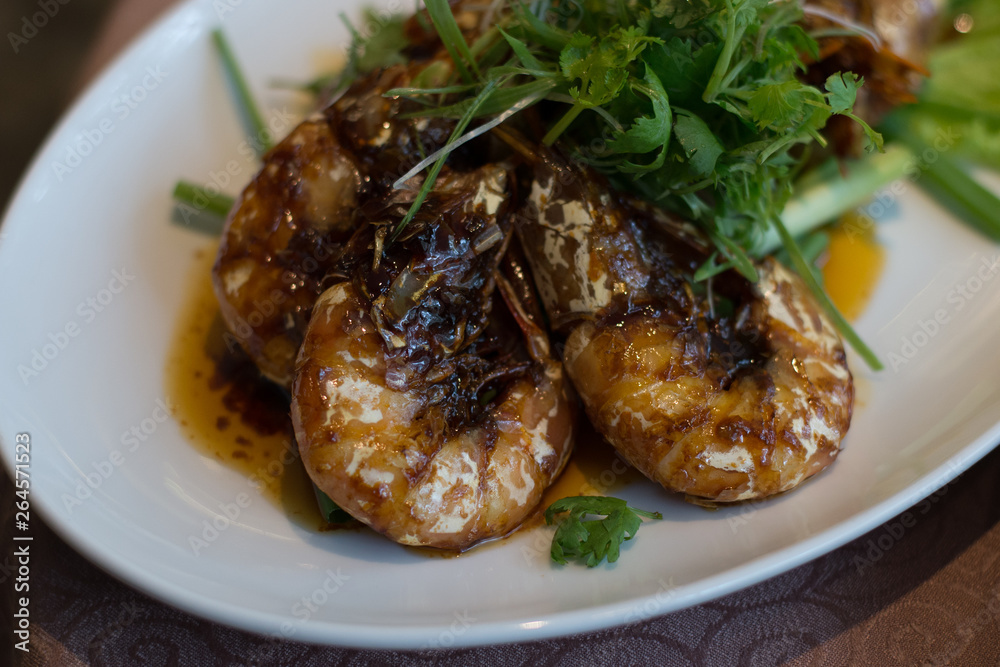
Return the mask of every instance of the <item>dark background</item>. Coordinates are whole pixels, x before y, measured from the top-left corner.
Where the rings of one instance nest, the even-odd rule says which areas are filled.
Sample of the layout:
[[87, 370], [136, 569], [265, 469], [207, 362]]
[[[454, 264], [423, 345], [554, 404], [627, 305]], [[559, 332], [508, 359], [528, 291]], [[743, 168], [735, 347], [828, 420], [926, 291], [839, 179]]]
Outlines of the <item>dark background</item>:
[[59, 118], [80, 91], [80, 72], [85, 56], [114, 0], [70, 0], [65, 4], [59, 4], [59, 0], [42, 0], [54, 10], [53, 2], [58, 9], [26, 44], [20, 43], [16, 54], [8, 33], [22, 34], [24, 18], [42, 11], [38, 0], [1, 0], [0, 5], [0, 131], [0, 210], [6, 211], [9, 201], [29, 162]]

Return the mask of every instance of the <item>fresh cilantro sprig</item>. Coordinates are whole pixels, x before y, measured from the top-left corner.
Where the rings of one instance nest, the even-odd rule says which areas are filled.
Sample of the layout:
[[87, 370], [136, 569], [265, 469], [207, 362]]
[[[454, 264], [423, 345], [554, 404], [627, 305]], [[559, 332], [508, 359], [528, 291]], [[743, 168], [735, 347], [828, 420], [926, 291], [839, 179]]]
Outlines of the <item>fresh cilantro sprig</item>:
[[[642, 517], [650, 519], [662, 519], [662, 514], [629, 507], [624, 500], [612, 497], [579, 496], [564, 498], [553, 503], [545, 510], [545, 522], [552, 526], [558, 514], [569, 513], [568, 517], [562, 520], [553, 537], [550, 554], [553, 561], [565, 565], [569, 560], [584, 561], [588, 567], [594, 567], [606, 559], [610, 563], [616, 562], [620, 555], [620, 548], [624, 541], [632, 539], [642, 523]], [[585, 519], [590, 515], [603, 516], [603, 519]]]
[[[512, 107], [526, 108], [546, 99], [550, 123], [542, 140], [546, 145], [560, 140], [576, 157], [608, 173], [616, 187], [632, 191], [699, 223], [718, 245], [719, 255], [698, 272], [701, 279], [733, 267], [753, 280], [751, 257], [760, 255], [773, 222], [792, 194], [792, 182], [801, 160], [794, 152], [798, 146], [815, 142], [825, 145], [821, 132], [831, 115], [842, 114], [860, 122], [873, 148], [881, 150], [882, 138], [853, 113], [854, 100], [863, 80], [851, 73], [834, 73], [822, 90], [801, 80], [805, 59], [818, 56], [818, 43], [801, 28], [802, 8], [796, 0], [633, 0], [589, 0], [583, 9], [548, 3], [524, 4], [515, 0], [497, 6], [494, 16], [495, 29], [486, 32], [470, 47], [455, 23], [447, 0], [426, 0], [426, 8], [454, 60], [453, 85], [408, 88], [404, 94], [428, 105], [426, 109], [411, 115], [452, 117], [475, 129], [474, 120], [494, 117]], [[389, 48], [388, 63], [399, 56]]]
[[874, 130], [863, 120], [851, 112], [855, 103], [858, 90], [864, 85], [864, 79], [851, 72], [834, 74], [827, 79], [825, 87], [828, 92], [828, 103], [833, 114], [839, 114], [849, 117], [861, 126], [869, 140], [869, 151], [876, 149], [882, 152], [884, 148], [882, 135]]

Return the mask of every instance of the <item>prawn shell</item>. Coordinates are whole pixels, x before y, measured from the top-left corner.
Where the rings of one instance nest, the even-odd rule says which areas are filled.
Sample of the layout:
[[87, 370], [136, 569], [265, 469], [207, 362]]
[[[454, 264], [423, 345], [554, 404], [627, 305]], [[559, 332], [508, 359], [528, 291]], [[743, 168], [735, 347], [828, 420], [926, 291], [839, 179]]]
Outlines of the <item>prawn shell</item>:
[[563, 469], [573, 444], [573, 415], [568, 387], [559, 364], [551, 361], [506, 387], [502, 396], [480, 420], [446, 434], [441, 432], [439, 414], [415, 391], [389, 389], [385, 381], [385, 346], [360, 297], [350, 283], [339, 283], [320, 296], [300, 354], [300, 366], [293, 387], [292, 417], [302, 459], [309, 476], [331, 499], [357, 519], [401, 544], [462, 550], [482, 540], [503, 536], [516, 528], [539, 502], [545, 489]]
[[570, 334], [564, 356], [567, 373], [574, 382], [593, 424], [638, 470], [667, 489], [715, 502], [734, 502], [766, 497], [789, 490], [833, 463], [852, 419], [854, 390], [844, 348], [834, 328], [799, 278], [770, 258], [760, 266], [761, 282], [754, 287], [750, 318], [759, 324], [767, 355], [763, 363], [737, 372], [728, 385], [691, 322], [679, 324], [638, 312], [625, 317], [614, 327], [588, 320]]
[[235, 338], [266, 377], [286, 387], [291, 385], [295, 360], [314, 301], [322, 290], [322, 279], [337, 256], [337, 246], [347, 238], [353, 228], [352, 216], [363, 183], [355, 159], [339, 145], [328, 124], [321, 117], [303, 122], [265, 156], [263, 167], [241, 194], [228, 217], [212, 274], [213, 286], [230, 339]]

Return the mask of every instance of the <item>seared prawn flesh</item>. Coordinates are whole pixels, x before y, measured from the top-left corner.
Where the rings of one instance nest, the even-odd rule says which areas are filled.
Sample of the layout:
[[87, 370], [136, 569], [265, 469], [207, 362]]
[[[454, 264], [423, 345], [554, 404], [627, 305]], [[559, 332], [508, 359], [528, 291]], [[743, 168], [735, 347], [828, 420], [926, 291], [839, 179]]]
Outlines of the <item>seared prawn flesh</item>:
[[292, 416], [303, 462], [314, 483], [354, 517], [401, 544], [459, 549], [512, 532], [537, 505], [543, 492], [561, 471], [572, 448], [574, 413], [561, 365], [549, 354], [548, 339], [516, 297], [518, 292], [498, 270], [510, 239], [508, 172], [500, 166], [490, 165], [468, 173], [444, 171], [404, 236], [383, 247], [379, 230], [391, 228], [405, 209], [399, 201], [363, 209], [374, 221], [357, 232], [336, 283], [318, 298], [301, 350], [293, 389]]
[[853, 414], [853, 383], [839, 335], [799, 278], [771, 258], [758, 264], [759, 283], [753, 284], [731, 271], [716, 278], [707, 290], [691, 282], [693, 272], [708, 256], [709, 246], [692, 227], [627, 197], [611, 193], [600, 175], [548, 153], [536, 163], [529, 199], [518, 216], [518, 228], [551, 322], [567, 335], [563, 362], [595, 428], [648, 478], [694, 499], [726, 503], [769, 496], [792, 488], [832, 463]]

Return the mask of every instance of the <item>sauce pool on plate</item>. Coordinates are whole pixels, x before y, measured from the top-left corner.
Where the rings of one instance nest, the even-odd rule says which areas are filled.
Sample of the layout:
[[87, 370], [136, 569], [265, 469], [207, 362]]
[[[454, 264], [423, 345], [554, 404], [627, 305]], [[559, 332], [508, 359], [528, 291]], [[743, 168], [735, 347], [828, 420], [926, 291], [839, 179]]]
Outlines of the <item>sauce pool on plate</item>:
[[216, 251], [213, 246], [198, 252], [187, 286], [187, 300], [175, 332], [166, 366], [167, 394], [182, 432], [201, 453], [247, 476], [249, 484], [301, 525], [314, 529], [325, 524], [319, 513], [310, 482], [299, 460], [288, 413], [288, 397], [282, 390], [262, 377], [249, 359], [237, 348], [228, 347], [209, 275]]

